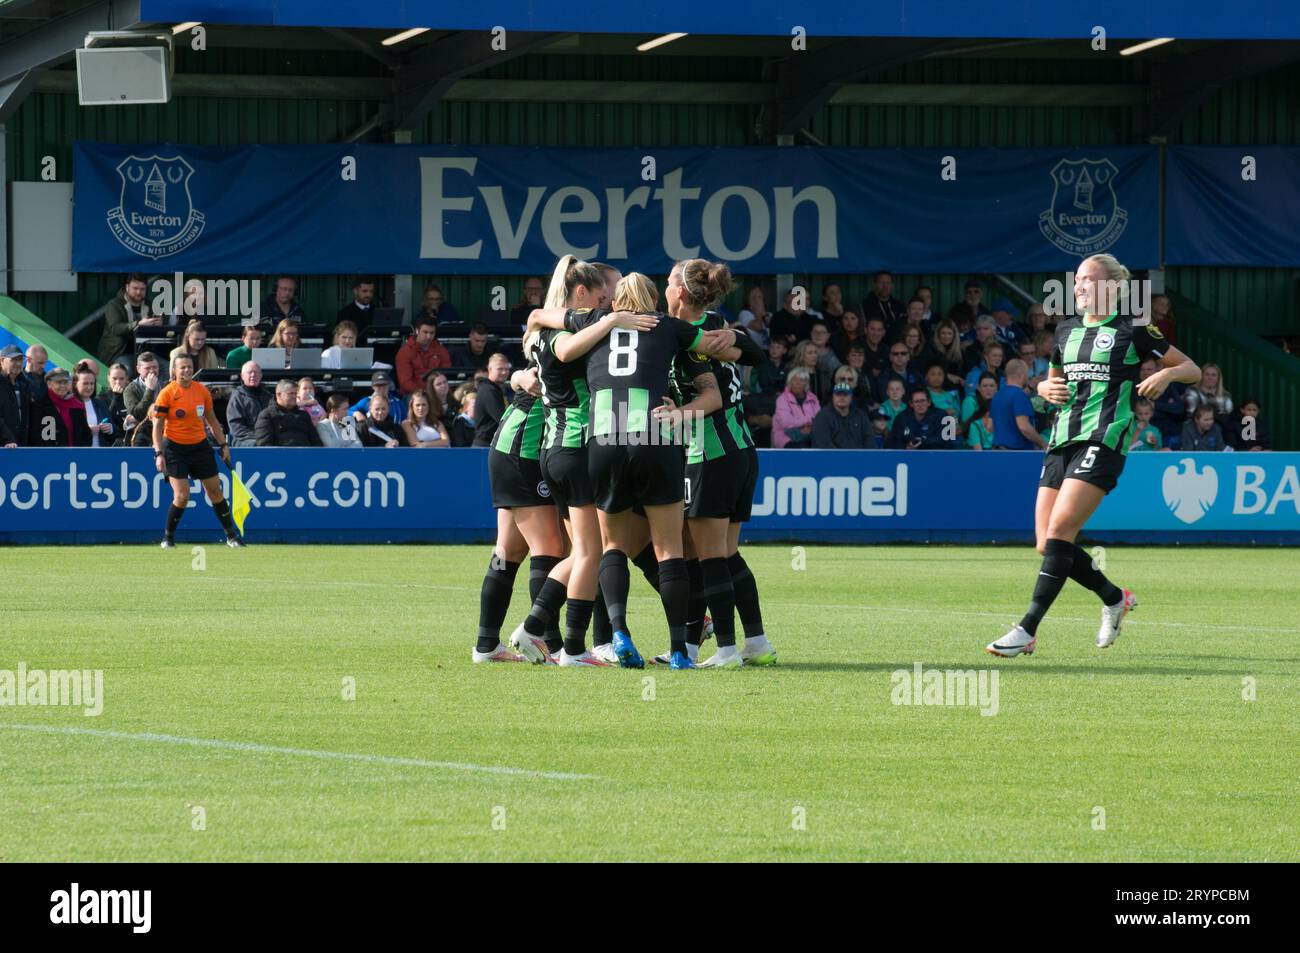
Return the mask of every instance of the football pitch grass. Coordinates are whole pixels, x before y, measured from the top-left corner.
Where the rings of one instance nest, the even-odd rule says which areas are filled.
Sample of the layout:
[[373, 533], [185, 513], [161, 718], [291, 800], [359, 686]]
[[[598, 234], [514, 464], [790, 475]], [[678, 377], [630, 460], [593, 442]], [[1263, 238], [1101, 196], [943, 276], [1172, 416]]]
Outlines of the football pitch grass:
[[[773, 668], [691, 672], [563, 669], [508, 664], [470, 665], [487, 546], [253, 546], [240, 552], [207, 545], [203, 569], [185, 543], [170, 551], [141, 547], [0, 548], [7, 601], [0, 670], [103, 670], [103, 714], [91, 718], [75, 707], [0, 706], [0, 861], [471, 860], [1274, 860], [1300, 860], [1300, 630], [1295, 553], [1281, 549], [1109, 548], [1106, 572], [1141, 601], [1113, 649], [1096, 650], [1097, 599], [1070, 582], [1042, 627], [1036, 655], [1000, 661], [982, 650], [1021, 616], [1039, 564], [1031, 548], [957, 547], [747, 547], [780, 663]], [[916, 662], [926, 671], [973, 670], [983, 675], [985, 705], [911, 705]], [[643, 654], [664, 650], [666, 635], [658, 600], [635, 571], [629, 621]], [[527, 607], [525, 564], [508, 617], [507, 634]]]

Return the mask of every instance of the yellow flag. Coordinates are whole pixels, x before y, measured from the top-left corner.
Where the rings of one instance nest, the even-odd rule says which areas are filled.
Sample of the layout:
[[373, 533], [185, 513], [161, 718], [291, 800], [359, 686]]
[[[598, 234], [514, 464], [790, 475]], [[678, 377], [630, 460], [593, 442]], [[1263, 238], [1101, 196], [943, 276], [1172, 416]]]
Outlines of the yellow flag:
[[249, 492], [233, 466], [230, 470], [232, 490], [232, 513], [233, 519], [241, 535], [244, 535], [244, 525], [251, 508]]

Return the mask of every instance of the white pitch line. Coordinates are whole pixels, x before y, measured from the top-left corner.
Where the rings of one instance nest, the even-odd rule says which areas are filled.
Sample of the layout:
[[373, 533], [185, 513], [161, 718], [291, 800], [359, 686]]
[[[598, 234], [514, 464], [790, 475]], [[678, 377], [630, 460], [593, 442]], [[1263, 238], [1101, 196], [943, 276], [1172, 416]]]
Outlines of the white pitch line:
[[599, 780], [598, 776], [574, 773], [539, 771], [512, 767], [486, 766], [391, 756], [294, 748], [214, 739], [192, 738], [154, 733], [133, 733], [85, 728], [24, 724], [6, 724], [0, 721], [0, 729], [25, 731], [199, 747], [264, 754], [273, 754], [388, 765], [532, 777], [553, 780]]

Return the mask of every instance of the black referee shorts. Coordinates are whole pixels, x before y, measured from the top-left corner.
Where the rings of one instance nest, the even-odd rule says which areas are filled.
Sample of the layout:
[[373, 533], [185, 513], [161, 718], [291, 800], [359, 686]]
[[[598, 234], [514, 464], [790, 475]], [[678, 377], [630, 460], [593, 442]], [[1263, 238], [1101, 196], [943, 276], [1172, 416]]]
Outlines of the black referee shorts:
[[1065, 479], [1076, 479], [1098, 487], [1108, 494], [1116, 486], [1126, 461], [1125, 455], [1102, 444], [1094, 442], [1077, 442], [1055, 448], [1046, 454], [1039, 487], [1060, 489]]
[[170, 478], [206, 480], [218, 476], [218, 468], [215, 453], [207, 439], [195, 444], [183, 444], [164, 438], [163, 445], [163, 453], [165, 473]]

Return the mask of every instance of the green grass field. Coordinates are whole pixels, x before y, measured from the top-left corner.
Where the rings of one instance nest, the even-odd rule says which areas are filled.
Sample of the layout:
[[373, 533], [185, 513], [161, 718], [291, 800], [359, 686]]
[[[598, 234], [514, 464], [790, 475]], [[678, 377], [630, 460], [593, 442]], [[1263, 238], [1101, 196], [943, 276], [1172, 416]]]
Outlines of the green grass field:
[[[1043, 626], [1036, 656], [997, 661], [982, 649], [1021, 615], [1039, 560], [1029, 548], [807, 547], [805, 572], [793, 570], [790, 546], [749, 547], [780, 665], [770, 669], [683, 672], [470, 665], [485, 547], [252, 547], [242, 552], [209, 545], [201, 572], [184, 544], [170, 553], [147, 547], [0, 549], [8, 606], [0, 669], [103, 669], [104, 711], [96, 718], [67, 707], [0, 707], [0, 861], [187, 860], [1300, 860], [1300, 624], [1295, 601], [1296, 555], [1286, 550], [1110, 548], [1108, 574], [1137, 591], [1142, 605], [1113, 649], [1095, 650], [1096, 598], [1070, 583]], [[893, 704], [893, 671], [924, 667], [998, 671], [998, 710]], [[657, 598], [635, 577], [630, 620], [642, 650], [661, 650], [664, 630]], [[523, 572], [506, 632], [526, 607]], [[344, 699], [344, 679], [355, 679], [355, 700]]]

